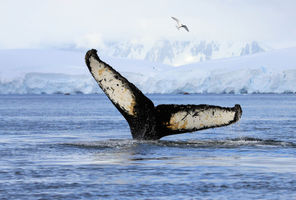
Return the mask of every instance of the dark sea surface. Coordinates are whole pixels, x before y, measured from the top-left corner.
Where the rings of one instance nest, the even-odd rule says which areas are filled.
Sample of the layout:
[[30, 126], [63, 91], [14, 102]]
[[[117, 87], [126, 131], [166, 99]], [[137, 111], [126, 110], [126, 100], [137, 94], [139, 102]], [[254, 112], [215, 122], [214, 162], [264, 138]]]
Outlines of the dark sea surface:
[[166, 137], [158, 141], [140, 141], [132, 140], [128, 124], [107, 98], [105, 95], [0, 95], [0, 199], [142, 199], [290, 199], [296, 199], [296, 95], [267, 95], [147, 95], [157, 104], [208, 104], [224, 106], [232, 106], [237, 103], [242, 106], [243, 114], [240, 122], [231, 126]]

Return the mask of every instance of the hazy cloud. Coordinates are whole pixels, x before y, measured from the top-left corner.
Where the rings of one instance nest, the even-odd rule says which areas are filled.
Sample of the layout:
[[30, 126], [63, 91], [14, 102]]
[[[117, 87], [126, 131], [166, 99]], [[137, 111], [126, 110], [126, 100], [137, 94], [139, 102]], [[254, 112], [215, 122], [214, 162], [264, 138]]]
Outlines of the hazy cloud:
[[[143, 1], [129, 0], [123, 1], [111, 0], [107, 1], [87, 0], [28, 0], [24, 1], [12, 0], [2, 0], [0, 4], [0, 23], [1, 27], [0, 38], [0, 48], [24, 48], [39, 47], [43, 45], [58, 45], [68, 43], [75, 43], [79, 46], [84, 46], [84, 42], [99, 44], [102, 40], [113, 39], [121, 40], [146, 38], [152, 40], [159, 38], [177, 39], [236, 40], [255, 40], [262, 41], [277, 47], [283, 47], [296, 45], [295, 37], [296, 33], [296, 1], [288, 0], [194, 0], [183, 1], [179, 0], [151, 0]], [[175, 27], [175, 23], [169, 16], [176, 16], [189, 27], [190, 32], [178, 31]]]

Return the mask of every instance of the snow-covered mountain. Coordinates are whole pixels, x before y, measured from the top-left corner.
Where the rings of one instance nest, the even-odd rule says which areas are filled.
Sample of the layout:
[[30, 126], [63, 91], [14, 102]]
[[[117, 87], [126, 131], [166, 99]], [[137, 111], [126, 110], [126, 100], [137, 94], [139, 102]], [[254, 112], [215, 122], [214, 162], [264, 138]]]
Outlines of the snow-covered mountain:
[[[145, 93], [181, 93], [185, 92], [192, 93], [234, 93], [238, 94], [245, 93], [296, 93], [296, 48], [275, 50], [248, 55], [198, 62], [176, 67], [144, 60], [122, 59], [109, 57], [99, 52], [101, 59], [107, 62]], [[85, 52], [75, 51], [47, 50], [0, 50], [0, 94], [26, 94], [30, 93], [37, 94], [69, 93], [73, 94], [78, 93], [101, 93], [101, 90], [93, 79], [84, 63], [84, 58]], [[249, 50], [253, 48], [249, 46]]]
[[236, 56], [242, 56], [249, 55], [270, 50], [266, 46], [255, 41], [249, 42], [240, 42], [232, 43], [234, 42], [200, 41], [180, 41], [160, 40], [156, 41], [156, 42], [145, 45], [145, 42], [124, 41], [118, 42], [105, 42], [97, 47], [95, 47], [99, 49], [104, 52], [109, 56], [119, 58], [140, 59], [172, 65], [177, 66], [191, 63], [223, 58], [226, 58]]

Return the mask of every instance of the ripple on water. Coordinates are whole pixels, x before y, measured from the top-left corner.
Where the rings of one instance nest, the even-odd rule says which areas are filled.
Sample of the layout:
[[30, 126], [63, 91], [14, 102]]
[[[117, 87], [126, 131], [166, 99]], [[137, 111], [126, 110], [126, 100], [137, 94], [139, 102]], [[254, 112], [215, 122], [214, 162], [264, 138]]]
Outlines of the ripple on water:
[[256, 147], [283, 147], [296, 148], [296, 144], [292, 142], [287, 142], [276, 140], [266, 140], [257, 138], [245, 137], [238, 138], [229, 139], [221, 140], [188, 140], [184, 141], [180, 140], [179, 141], [161, 140], [145, 140], [115, 139], [100, 141], [85, 142], [63, 143], [62, 145], [78, 147], [83, 148], [87, 148], [108, 149], [108, 148], [115, 149], [121, 149], [134, 147], [138, 145], [142, 145], [161, 146], [165, 147], [194, 148], [232, 148], [249, 147], [247, 146]]

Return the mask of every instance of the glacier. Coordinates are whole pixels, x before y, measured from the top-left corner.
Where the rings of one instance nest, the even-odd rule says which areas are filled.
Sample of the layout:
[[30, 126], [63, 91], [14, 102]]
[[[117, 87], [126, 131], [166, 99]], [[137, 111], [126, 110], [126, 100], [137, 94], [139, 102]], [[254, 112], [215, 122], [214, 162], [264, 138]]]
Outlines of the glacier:
[[266, 45], [256, 41], [235, 42], [195, 40], [176, 40], [160, 39], [153, 42], [137, 41], [105, 41], [100, 44], [96, 48], [105, 53], [111, 57], [121, 58], [138, 59], [167, 64], [176, 66], [195, 62], [199, 62], [229, 57], [250, 55], [270, 50], [271, 48]]
[[[285, 49], [273, 50], [249, 55], [211, 60], [183, 65], [177, 67], [160, 63], [143, 60], [127, 59], [110, 57], [98, 51], [100, 58], [116, 69], [145, 93], [159, 93], [163, 94], [174, 93], [215, 93], [219, 94], [224, 93], [244, 94], [261, 93], [296, 93], [296, 48], [289, 48]], [[81, 93], [86, 94], [101, 93], [101, 90], [91, 76], [84, 62], [85, 51], [53, 50], [43, 50], [21, 49], [19, 50], [0, 50], [0, 94], [79, 94]]]

